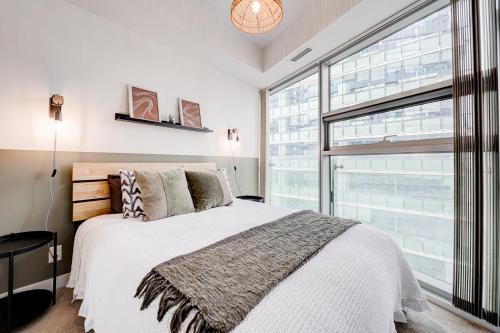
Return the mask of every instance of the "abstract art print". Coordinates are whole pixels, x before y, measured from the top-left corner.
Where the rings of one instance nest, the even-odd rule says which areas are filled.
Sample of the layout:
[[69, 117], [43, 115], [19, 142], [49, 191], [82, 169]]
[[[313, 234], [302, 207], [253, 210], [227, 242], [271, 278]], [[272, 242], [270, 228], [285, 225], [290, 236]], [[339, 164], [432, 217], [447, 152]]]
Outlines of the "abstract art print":
[[129, 107], [130, 117], [140, 119], [158, 122], [160, 122], [160, 118], [157, 93], [144, 89], [129, 85], [128, 89]]
[[183, 126], [198, 128], [202, 128], [201, 119], [200, 107], [198, 103], [187, 101], [188, 100], [179, 99], [179, 107], [180, 121]]

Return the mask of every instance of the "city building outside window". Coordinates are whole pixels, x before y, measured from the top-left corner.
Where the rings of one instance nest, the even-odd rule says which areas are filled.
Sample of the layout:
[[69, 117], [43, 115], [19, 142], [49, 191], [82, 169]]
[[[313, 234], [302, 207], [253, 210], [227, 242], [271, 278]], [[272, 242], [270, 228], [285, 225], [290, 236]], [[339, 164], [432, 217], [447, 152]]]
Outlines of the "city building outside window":
[[275, 205], [295, 209], [304, 209], [319, 210], [319, 129], [318, 74], [315, 73], [294, 84], [271, 95], [269, 101], [269, 169], [268, 182], [269, 202]]
[[[452, 144], [453, 128], [453, 108], [450, 93], [437, 98], [433, 86], [438, 90], [451, 83], [452, 71], [451, 44], [451, 21], [449, 8], [444, 8], [348, 57], [330, 65], [330, 119], [323, 117], [328, 127], [328, 142], [331, 158], [331, 183], [332, 215], [355, 219], [386, 232], [399, 244], [419, 280], [450, 295], [452, 289], [453, 277], [454, 181], [454, 169]], [[424, 98], [422, 94], [429, 96], [429, 101]], [[403, 107], [396, 107], [400, 100]], [[374, 112], [367, 111], [367, 104]], [[406, 104], [413, 97], [413, 102]]]

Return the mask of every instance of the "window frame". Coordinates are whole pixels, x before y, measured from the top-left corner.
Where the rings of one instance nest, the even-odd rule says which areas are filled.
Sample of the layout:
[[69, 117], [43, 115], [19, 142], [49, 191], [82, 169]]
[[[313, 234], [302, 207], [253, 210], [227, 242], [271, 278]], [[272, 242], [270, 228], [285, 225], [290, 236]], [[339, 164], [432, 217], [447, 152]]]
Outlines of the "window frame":
[[453, 137], [446, 138], [400, 141], [395, 142], [387, 140], [375, 143], [333, 147], [328, 146], [330, 135], [329, 129], [331, 124], [335, 122], [383, 113], [398, 109], [430, 103], [449, 99], [453, 98], [452, 80], [447, 80], [423, 87], [395, 94], [389, 96], [352, 106], [342, 108], [322, 114], [322, 119], [324, 128], [323, 139], [326, 144], [322, 152], [322, 156], [381, 154], [424, 153], [448, 153], [453, 152]]
[[[323, 179], [320, 200], [324, 207], [328, 207], [328, 214], [334, 215], [333, 174], [331, 167], [332, 156], [392, 154], [406, 154], [421, 153], [425, 154], [442, 153], [454, 153], [454, 136], [446, 138], [400, 141], [393, 141], [385, 140], [375, 143], [330, 147], [330, 124], [340, 121], [387, 112], [398, 109], [445, 100], [453, 99], [453, 80], [446, 80], [438, 83], [359, 104], [338, 109], [322, 114], [321, 130], [323, 151], [321, 153], [322, 157], [320, 179]], [[427, 278], [421, 273], [417, 279], [421, 287], [449, 301], [452, 299], [452, 294], [446, 290], [438, 287], [429, 282], [433, 277]], [[325, 71], [329, 77], [330, 65]]]
[[[320, 211], [325, 214], [333, 214], [332, 206], [333, 194], [331, 188], [331, 156], [335, 154], [329, 147], [329, 126], [328, 122], [332, 119], [340, 120], [347, 119], [355, 114], [361, 115], [363, 105], [368, 108], [363, 111], [369, 112], [368, 107], [373, 107], [378, 103], [379, 110], [373, 110], [374, 113], [387, 111], [402, 107], [397, 103], [406, 97], [415, 99], [419, 96], [429, 98], [429, 102], [435, 98], [430, 95], [442, 96], [433, 101], [452, 98], [453, 80], [447, 80], [423, 87], [399, 93], [351, 106], [344, 107], [334, 110], [330, 109], [331, 98], [330, 75], [331, 66], [340, 61], [416, 22], [450, 5], [448, 0], [423, 0], [410, 5], [372, 28], [359, 35], [350, 41], [343, 44], [308, 67], [283, 79], [268, 89], [270, 90], [283, 85], [301, 75], [312, 66], [320, 67], [320, 136], [320, 173], [319, 177], [320, 185]], [[435, 142], [428, 147], [434, 147], [435, 152], [452, 152], [454, 144], [452, 137], [445, 142]], [[394, 148], [392, 153], [397, 153], [396, 145], [380, 147], [385, 150]], [[419, 104], [424, 104], [423, 98]]]
[[[265, 102], [261, 113], [265, 123], [265, 128], [261, 130], [260, 139], [263, 144], [260, 154], [261, 165], [266, 171], [259, 171], [262, 178], [260, 190], [267, 200], [269, 193], [268, 179], [269, 173], [269, 144], [268, 140], [269, 110], [268, 100], [271, 95], [290, 86], [315, 72], [319, 72], [319, 119], [319, 140], [320, 148], [318, 152], [319, 164], [319, 204], [320, 212], [331, 215], [330, 164], [330, 157], [328, 143], [328, 128], [323, 120], [323, 114], [330, 114], [330, 66], [335, 63], [412, 24], [437, 11], [449, 5], [449, 0], [420, 0], [408, 6], [345, 43], [340, 45], [327, 54], [315, 60], [293, 73], [272, 84], [261, 92], [261, 99]], [[343, 109], [335, 110], [336, 114]]]
[[[454, 137], [405, 141], [394, 141], [386, 140], [377, 143], [330, 147], [330, 123], [386, 112], [398, 109], [445, 100], [453, 99], [453, 81], [450, 79], [422, 87], [398, 93], [361, 103], [332, 110], [330, 109], [331, 97], [331, 87], [330, 82], [332, 65], [402, 29], [449, 5], [448, 1], [436, 0], [418, 4], [390, 21], [381, 24], [372, 31], [366, 33], [358, 39], [342, 47], [337, 51], [320, 62], [320, 104], [321, 119], [320, 130], [322, 150], [320, 160], [320, 206], [323, 213], [333, 215], [334, 198], [333, 192], [332, 156], [389, 154], [434, 153], [454, 153]], [[452, 295], [448, 291], [435, 286], [425, 278], [419, 278], [418, 281], [423, 288], [447, 300], [452, 300]]]

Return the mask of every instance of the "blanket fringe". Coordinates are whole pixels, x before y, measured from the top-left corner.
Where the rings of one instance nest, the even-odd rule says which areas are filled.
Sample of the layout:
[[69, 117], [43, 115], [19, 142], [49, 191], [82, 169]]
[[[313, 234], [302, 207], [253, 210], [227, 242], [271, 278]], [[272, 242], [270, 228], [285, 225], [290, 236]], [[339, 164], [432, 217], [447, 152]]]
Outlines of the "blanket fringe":
[[217, 331], [211, 327], [207, 321], [203, 317], [196, 305], [192, 305], [190, 300], [187, 298], [162, 276], [153, 270], [145, 276], [138, 287], [134, 297], [143, 298], [141, 310], [146, 309], [161, 293], [157, 318], [158, 322], [162, 320], [167, 312], [174, 307], [177, 306], [170, 323], [170, 329], [172, 333], [180, 333], [182, 323], [186, 320], [190, 313], [194, 312], [194, 316], [190, 320], [185, 333], [216, 333]]

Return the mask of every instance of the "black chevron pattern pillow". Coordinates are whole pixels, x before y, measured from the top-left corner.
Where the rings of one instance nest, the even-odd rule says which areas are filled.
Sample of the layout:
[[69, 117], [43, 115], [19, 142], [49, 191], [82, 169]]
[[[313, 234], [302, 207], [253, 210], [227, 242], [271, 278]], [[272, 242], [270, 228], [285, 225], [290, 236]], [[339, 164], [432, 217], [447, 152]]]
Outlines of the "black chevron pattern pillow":
[[143, 204], [141, 195], [141, 191], [135, 177], [135, 175], [133, 172], [125, 170], [119, 170], [120, 177], [121, 183], [122, 199], [123, 207], [123, 218], [131, 218], [144, 217]]

